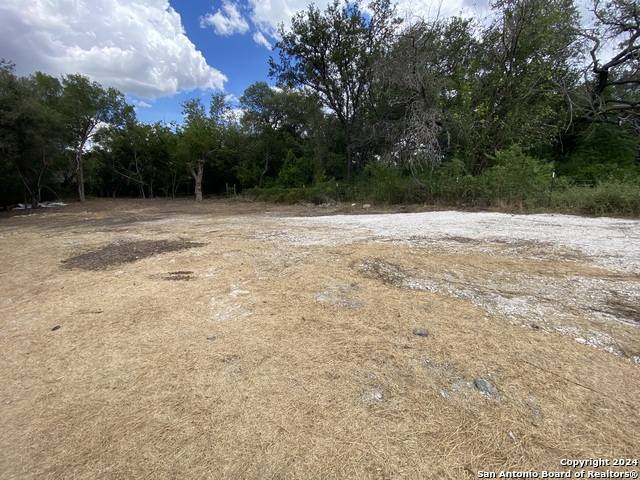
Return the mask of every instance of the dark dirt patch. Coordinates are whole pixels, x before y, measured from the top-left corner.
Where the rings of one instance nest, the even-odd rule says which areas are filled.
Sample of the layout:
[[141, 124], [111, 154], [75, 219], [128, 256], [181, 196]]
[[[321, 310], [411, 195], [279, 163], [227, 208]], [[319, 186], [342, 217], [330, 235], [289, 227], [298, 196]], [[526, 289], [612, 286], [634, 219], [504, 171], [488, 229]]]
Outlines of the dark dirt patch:
[[361, 272], [364, 276], [381, 280], [384, 284], [393, 285], [399, 287], [403, 286], [403, 282], [407, 276], [407, 273], [399, 266], [379, 258], [374, 258], [365, 261], [362, 266]]
[[158, 241], [138, 241], [117, 243], [108, 245], [98, 250], [89, 252], [74, 256], [62, 261], [62, 267], [68, 269], [95, 270], [104, 270], [110, 267], [127, 263], [131, 263], [161, 253], [178, 251], [186, 249], [200, 247], [206, 245], [203, 243], [179, 241], [160, 240]]
[[175, 281], [188, 281], [193, 279], [194, 278], [190, 275], [194, 273], [192, 271], [178, 271], [174, 272], [170, 272], [169, 271], [168, 276], [163, 277], [164, 280]]

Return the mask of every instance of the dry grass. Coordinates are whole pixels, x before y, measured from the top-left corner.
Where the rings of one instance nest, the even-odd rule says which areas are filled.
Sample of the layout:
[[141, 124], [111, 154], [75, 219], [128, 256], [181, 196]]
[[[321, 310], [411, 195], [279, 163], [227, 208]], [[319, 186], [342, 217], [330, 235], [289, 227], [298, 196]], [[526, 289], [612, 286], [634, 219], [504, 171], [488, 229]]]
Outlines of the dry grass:
[[[0, 478], [54, 479], [67, 478], [475, 478], [477, 470], [562, 470], [560, 458], [638, 457], [640, 368], [627, 358], [578, 344], [568, 337], [514, 324], [463, 299], [401, 287], [397, 280], [402, 271], [436, 272], [456, 268], [475, 282], [500, 269], [536, 270], [540, 276], [572, 271], [588, 277], [604, 272], [575, 262], [494, 257], [487, 255], [449, 255], [429, 249], [370, 243], [332, 247], [294, 247], [285, 242], [256, 239], [255, 230], [279, 232], [277, 207], [253, 204], [170, 202], [92, 202], [28, 216], [0, 219], [0, 277], [4, 291], [0, 304], [0, 410], [3, 426], [0, 435]], [[168, 251], [98, 270], [69, 269], [65, 260], [119, 245], [153, 241], [184, 242], [195, 248]], [[618, 324], [611, 330], [622, 345], [639, 345], [638, 328]], [[496, 397], [484, 396], [470, 384], [479, 377], [489, 380], [500, 390]], [[310, 214], [309, 207], [283, 207], [283, 214]], [[414, 326], [428, 329], [428, 338], [411, 334]]]

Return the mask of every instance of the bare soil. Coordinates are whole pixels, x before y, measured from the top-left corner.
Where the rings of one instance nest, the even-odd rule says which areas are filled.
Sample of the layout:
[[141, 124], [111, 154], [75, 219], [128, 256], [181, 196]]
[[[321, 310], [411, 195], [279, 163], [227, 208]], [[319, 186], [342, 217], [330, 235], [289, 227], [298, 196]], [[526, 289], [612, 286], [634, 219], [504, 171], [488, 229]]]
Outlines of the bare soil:
[[[87, 203], [0, 216], [0, 419], [0, 479], [191, 478], [478, 478], [478, 471], [567, 471], [561, 459], [640, 457], [640, 255], [640, 221], [446, 212], [400, 214], [359, 206], [280, 206], [248, 202], [171, 200], [94, 200]], [[477, 379], [489, 380], [497, 392], [480, 392]], [[639, 469], [606, 467], [613, 471]]]

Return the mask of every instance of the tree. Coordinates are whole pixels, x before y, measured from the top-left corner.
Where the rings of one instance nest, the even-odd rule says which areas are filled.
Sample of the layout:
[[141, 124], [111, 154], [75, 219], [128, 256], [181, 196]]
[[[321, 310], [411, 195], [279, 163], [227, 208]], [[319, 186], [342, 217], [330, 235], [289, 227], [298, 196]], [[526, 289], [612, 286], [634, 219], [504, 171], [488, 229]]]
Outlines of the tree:
[[0, 149], [3, 157], [11, 161], [20, 179], [33, 208], [37, 208], [41, 198], [41, 192], [44, 182], [44, 176], [54, 160], [64, 149], [64, 139], [58, 107], [62, 89], [59, 81], [53, 77], [38, 72], [27, 77], [16, 77], [14, 70], [14, 65], [3, 61], [0, 65]]
[[343, 128], [347, 143], [347, 172], [349, 176], [354, 159], [354, 136], [360, 123], [364, 102], [370, 89], [375, 60], [387, 47], [399, 22], [396, 18], [390, 0], [374, 0], [367, 5], [368, 13], [363, 12], [360, 0], [354, 2], [334, 0], [322, 14], [313, 4], [305, 11], [293, 16], [291, 30], [287, 32], [282, 24], [279, 28], [280, 41], [276, 43], [279, 54], [279, 61], [269, 58], [270, 76], [283, 85], [306, 88], [318, 94], [324, 105], [336, 115]]
[[494, 152], [518, 143], [524, 148], [551, 141], [562, 127], [563, 118], [557, 113], [564, 111], [563, 85], [575, 85], [576, 72], [572, 65], [577, 53], [578, 14], [572, 0], [497, 0], [491, 5], [497, 17], [482, 33], [477, 58], [472, 62], [473, 76], [464, 87], [453, 95], [462, 95], [457, 123], [463, 138], [462, 149], [457, 152], [476, 175], [487, 167]]
[[120, 128], [103, 128], [95, 136], [94, 140], [102, 146], [106, 151], [105, 153], [114, 171], [128, 182], [132, 182], [139, 188], [140, 196], [144, 199], [147, 195], [153, 199], [154, 169], [154, 157], [150, 151], [154, 131], [152, 125], [138, 123], [135, 118], [131, 118]]
[[74, 162], [77, 178], [78, 195], [81, 202], [85, 202], [85, 187], [83, 155], [91, 139], [98, 129], [105, 124], [116, 125], [122, 125], [126, 120], [134, 115], [133, 107], [127, 104], [122, 93], [113, 88], [104, 89], [99, 83], [90, 81], [87, 77], [77, 74], [63, 76], [62, 83], [64, 90], [62, 107], [66, 120], [66, 124], [69, 134], [69, 142], [74, 155]]
[[385, 162], [395, 164], [408, 164], [414, 172], [425, 164], [431, 167], [438, 166], [450, 143], [451, 133], [446, 130], [452, 122], [447, 125], [447, 116], [459, 113], [461, 100], [469, 89], [473, 75], [473, 63], [478, 57], [478, 41], [473, 37], [477, 25], [471, 20], [454, 17], [447, 19], [430, 21], [420, 20], [408, 26], [400, 33], [390, 49], [376, 64], [374, 87], [369, 99], [367, 125], [372, 146]]
[[266, 82], [256, 82], [247, 88], [239, 100], [244, 112], [242, 122], [249, 134], [256, 139], [263, 152], [263, 163], [260, 173], [258, 186], [263, 187], [264, 177], [269, 170], [271, 153], [277, 140], [277, 134], [276, 130], [280, 127], [285, 115], [283, 95], [269, 86]]
[[179, 133], [179, 143], [178, 147], [182, 157], [186, 159], [195, 184], [194, 192], [196, 201], [201, 202], [203, 198], [202, 189], [202, 183], [205, 165], [214, 159], [223, 147], [223, 135], [228, 122], [229, 107], [223, 93], [215, 93], [211, 98], [208, 114], [201, 99], [191, 99], [182, 104], [185, 123]]
[[[583, 118], [593, 122], [617, 124], [630, 124], [640, 133], [640, 6], [636, 0], [612, 0], [608, 1], [594, 0], [592, 11], [596, 19], [595, 29], [583, 29], [582, 35], [592, 43], [589, 52], [591, 62], [585, 71], [586, 105]], [[613, 47], [613, 55], [606, 61], [601, 57], [608, 52], [605, 46]]]

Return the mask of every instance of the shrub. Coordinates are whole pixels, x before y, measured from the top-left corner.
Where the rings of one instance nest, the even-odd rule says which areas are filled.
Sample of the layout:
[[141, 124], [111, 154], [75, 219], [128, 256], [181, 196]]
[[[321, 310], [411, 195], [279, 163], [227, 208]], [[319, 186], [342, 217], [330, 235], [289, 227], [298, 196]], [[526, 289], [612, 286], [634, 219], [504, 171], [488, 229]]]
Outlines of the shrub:
[[518, 206], [528, 209], [545, 205], [552, 178], [553, 164], [548, 162], [536, 159], [523, 153], [519, 146], [515, 146], [505, 150], [496, 152], [494, 159], [496, 164], [481, 174], [478, 180], [482, 195], [489, 204], [504, 203], [513, 206]]

